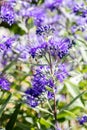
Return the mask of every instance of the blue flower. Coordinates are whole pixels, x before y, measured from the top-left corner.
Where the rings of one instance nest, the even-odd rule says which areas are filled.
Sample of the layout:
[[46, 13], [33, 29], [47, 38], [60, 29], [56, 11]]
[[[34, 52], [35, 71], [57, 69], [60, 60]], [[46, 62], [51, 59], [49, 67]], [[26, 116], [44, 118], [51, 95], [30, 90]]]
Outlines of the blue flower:
[[31, 54], [32, 58], [35, 58], [36, 54], [37, 48], [31, 48], [29, 52]]
[[53, 92], [48, 91], [47, 97], [49, 98], [47, 99], [53, 99], [54, 95]]
[[70, 39], [66, 38], [65, 38], [61, 40], [60, 40], [58, 44], [59, 51], [58, 54], [59, 57], [62, 58], [66, 55], [68, 54], [69, 50], [70, 47], [71, 49], [72, 43], [71, 45]]
[[55, 72], [55, 75], [57, 79], [61, 82], [65, 81], [64, 80], [64, 78], [65, 80], [68, 75], [68, 72], [66, 68], [66, 65], [64, 64], [60, 64], [58, 67], [58, 71]]
[[16, 39], [15, 35], [14, 37], [9, 37], [9, 38], [4, 36], [3, 39], [0, 40], [2, 40], [0, 44], [0, 51], [5, 52], [6, 52], [12, 49], [12, 45]]
[[45, 34], [49, 34], [50, 32], [54, 32], [55, 30], [52, 26], [48, 25], [44, 25], [46, 26], [41, 26], [37, 27], [36, 34], [41, 36]]
[[27, 99], [27, 102], [31, 107], [34, 106], [38, 105], [38, 101], [37, 100], [42, 93], [45, 92], [46, 88], [44, 87], [47, 85], [47, 81], [45, 75], [44, 75], [39, 69], [35, 71], [37, 72], [33, 75], [32, 84], [32, 88], [27, 89], [25, 93], [28, 95], [26, 95]]
[[0, 88], [4, 90], [10, 90], [10, 86], [11, 84], [10, 83], [6, 78], [2, 77], [0, 79]]
[[78, 118], [78, 121], [80, 125], [82, 125], [87, 122], [87, 115], [83, 115], [82, 117]]
[[[72, 47], [73, 43], [69, 38], [64, 38], [60, 40], [55, 40], [55, 38], [53, 38], [47, 41], [43, 40], [42, 41], [38, 41], [38, 45], [37, 43], [36, 47], [31, 47], [30, 49], [30, 53], [33, 58], [35, 58], [37, 56], [43, 56], [47, 54], [45, 53], [50, 53], [51, 55], [51, 56], [55, 57], [59, 57], [60, 59], [67, 55], [69, 53], [69, 49]], [[39, 30], [37, 32], [40, 36], [43, 31], [43, 29]]]
[[9, 3], [7, 3], [1, 6], [1, 8], [0, 19], [1, 17], [3, 22], [4, 21], [8, 23], [10, 25], [12, 25], [15, 21], [15, 13], [13, 8], [11, 4]]
[[64, 0], [46, 0], [45, 5], [45, 7], [50, 8], [48, 9], [53, 10], [60, 5], [63, 1]]

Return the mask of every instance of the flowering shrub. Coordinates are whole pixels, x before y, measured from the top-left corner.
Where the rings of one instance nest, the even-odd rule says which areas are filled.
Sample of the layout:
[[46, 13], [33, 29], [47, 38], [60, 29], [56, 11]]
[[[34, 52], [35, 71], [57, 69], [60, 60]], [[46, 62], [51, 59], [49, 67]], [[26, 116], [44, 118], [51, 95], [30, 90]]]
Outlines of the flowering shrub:
[[87, 129], [87, 110], [86, 112], [87, 104], [87, 66], [87, 38], [86, 34], [87, 28], [87, 0], [23, 0], [5, 0], [0, 2], [0, 29], [1, 31], [0, 38], [0, 99], [1, 97], [0, 104], [0, 126], [2, 130], [71, 130], [69, 129], [75, 130], [79, 129], [80, 130], [84, 129], [85, 130]]

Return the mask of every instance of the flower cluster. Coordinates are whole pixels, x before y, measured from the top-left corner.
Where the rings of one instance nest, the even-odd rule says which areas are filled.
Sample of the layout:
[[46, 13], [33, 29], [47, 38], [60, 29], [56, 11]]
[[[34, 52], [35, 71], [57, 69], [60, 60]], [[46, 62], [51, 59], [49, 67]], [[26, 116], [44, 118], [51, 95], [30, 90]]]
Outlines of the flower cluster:
[[73, 8], [73, 12], [77, 15], [84, 17], [86, 17], [87, 15], [87, 8], [83, 5], [85, 4], [80, 5], [76, 4]]
[[12, 45], [16, 39], [16, 37], [15, 36], [11, 37], [7, 37], [5, 35], [1, 41], [0, 46], [0, 50], [4, 52], [5, 50], [7, 52], [10, 48], [11, 50]]
[[10, 90], [10, 85], [11, 85], [9, 81], [5, 78], [4, 77], [0, 77], [0, 88], [3, 90]]
[[78, 119], [79, 124], [82, 125], [87, 122], [87, 115], [84, 115]]
[[52, 10], [53, 10], [59, 6], [63, 1], [64, 0], [49, 0], [51, 1], [47, 0], [46, 0], [45, 4], [45, 8], [46, 7]]
[[38, 105], [38, 99], [40, 95], [44, 92], [45, 92], [46, 88], [45, 87], [47, 84], [46, 76], [39, 70], [38, 71], [37, 69], [36, 74], [33, 75], [32, 84], [32, 88], [28, 89], [25, 93], [27, 94], [27, 103], [32, 107], [34, 107]]
[[7, 2], [1, 6], [0, 18], [2, 18], [2, 21], [6, 22], [10, 25], [12, 25], [15, 21], [15, 13], [12, 5], [8, 2]]
[[[50, 67], [38, 67], [40, 68], [36, 69], [36, 71], [34, 75], [33, 76], [32, 81], [31, 79], [32, 87], [28, 89], [27, 89], [25, 93], [26, 93], [27, 102], [31, 107], [35, 107], [39, 104], [41, 99], [42, 99], [41, 95], [45, 94], [43, 93], [47, 94], [48, 99], [53, 99], [54, 95], [55, 94], [51, 91], [49, 90], [52, 89], [52, 90], [57, 92], [57, 88], [54, 84], [54, 82], [52, 78], [51, 76], [50, 78]], [[58, 67], [58, 70], [55, 70], [54, 75], [55, 79], [56, 78], [61, 82], [63, 82], [66, 77], [67, 77], [68, 73], [66, 69], [66, 66], [64, 64], [60, 64]], [[50, 89], [47, 89], [48, 88]]]
[[72, 28], [72, 31], [75, 35], [75, 32], [79, 31], [84, 32], [86, 31], [87, 21], [87, 7], [84, 2], [79, 3], [75, 2], [74, 5], [73, 3], [71, 9], [72, 13], [71, 13], [74, 20], [73, 22], [74, 22], [74, 26], [73, 23], [71, 28]]
[[58, 69], [55, 73], [56, 76], [59, 81], [62, 82], [64, 81], [64, 78], [65, 80], [68, 75], [67, 68], [65, 64], [60, 64], [59, 66], [58, 64]]
[[44, 35], [45, 34], [49, 34], [50, 32], [54, 32], [56, 30], [49, 25], [45, 25], [47, 26], [41, 26], [37, 27], [36, 33], [37, 35], [41, 35], [42, 37], [42, 33]]
[[69, 51], [69, 50], [72, 46], [74, 42], [70, 41], [70, 39], [68, 38], [63, 38], [65, 39], [57, 40], [51, 39], [47, 42], [45, 41], [43, 42], [42, 40], [42, 44], [40, 41], [40, 43], [35, 46], [37, 47], [31, 47], [30, 52], [31, 55], [34, 59], [34, 57], [40, 55], [38, 56], [43, 56], [47, 53], [48, 53], [52, 54], [50, 55], [54, 57], [59, 57], [60, 59], [67, 55]]
[[[17, 40], [17, 39], [16, 35], [10, 37], [4, 36], [1, 38], [0, 49], [0, 56], [1, 54], [0, 60], [0, 64], [4, 65], [5, 66], [10, 62], [12, 62], [17, 56], [16, 52], [14, 52], [15, 44], [15, 43]], [[17, 47], [16, 46], [16, 48], [17, 48]]]
[[[18, 38], [14, 36], [8, 38], [4, 36], [0, 41], [0, 65], [1, 69], [0, 84], [0, 90], [10, 90], [11, 84], [7, 78], [3, 76], [8, 73], [12, 74], [13, 82], [18, 81], [15, 85], [20, 85], [24, 84], [29, 77], [29, 82], [27, 90], [24, 90], [22, 94], [25, 95], [25, 101], [29, 106], [33, 107], [37, 106], [45, 101], [49, 100], [48, 104], [51, 111], [54, 116], [55, 122], [52, 118], [48, 118], [48, 122], [52, 119], [51, 121], [56, 124], [54, 124], [55, 129], [60, 130], [59, 126], [57, 126], [56, 122], [58, 109], [61, 111], [66, 102], [68, 92], [64, 91], [66, 86], [68, 89], [67, 82], [69, 80], [66, 80], [64, 85], [64, 81], [69, 75], [69, 70], [70, 68], [70, 75], [81, 74], [77, 72], [83, 72], [82, 69], [86, 63], [84, 50], [85, 44], [81, 49], [81, 44], [85, 43], [87, 39], [85, 40], [79, 36], [81, 35], [85, 37], [83, 30], [84, 31], [87, 27], [87, 6], [84, 1], [80, 4], [76, 4], [76, 0], [25, 0], [27, 1], [19, 0], [20, 1], [14, 0], [7, 0], [5, 3], [1, 4], [0, 11], [0, 18], [3, 26], [4, 23], [6, 27], [11, 28], [12, 32], [16, 33], [14, 27], [17, 27]], [[87, 115], [83, 115], [83, 116], [77, 119], [80, 125], [84, 125], [87, 121]], [[76, 58], [80, 54], [82, 54], [82, 57], [80, 57], [72, 63], [72, 59]], [[70, 82], [74, 81], [74, 77], [70, 77]], [[77, 48], [72, 48], [77, 42]], [[73, 70], [76, 66], [77, 68], [74, 74]], [[81, 62], [80, 68], [78, 64], [80, 60]], [[78, 79], [78, 81], [81, 85], [81, 79]], [[61, 104], [61, 101], [64, 97], [64, 102], [62, 101], [63, 104]], [[77, 51], [74, 55], [75, 49], [77, 49]], [[73, 98], [73, 97], [72, 91], [70, 94]], [[43, 127], [41, 126], [42, 129], [45, 128], [45, 124]], [[14, 25], [11, 27], [7, 26], [9, 25]], [[18, 31], [23, 29], [23, 32]], [[81, 31], [81, 34], [76, 31]], [[14, 70], [15, 67], [18, 70]], [[71, 88], [73, 85], [71, 82]], [[57, 119], [60, 120], [61, 117]], [[69, 129], [68, 127], [64, 129]], [[72, 100], [69, 104], [71, 104]], [[80, 52], [79, 50], [80, 47]], [[70, 58], [69, 56], [70, 53]], [[69, 67], [68, 66], [69, 63]], [[61, 98], [62, 95], [62, 99]]]

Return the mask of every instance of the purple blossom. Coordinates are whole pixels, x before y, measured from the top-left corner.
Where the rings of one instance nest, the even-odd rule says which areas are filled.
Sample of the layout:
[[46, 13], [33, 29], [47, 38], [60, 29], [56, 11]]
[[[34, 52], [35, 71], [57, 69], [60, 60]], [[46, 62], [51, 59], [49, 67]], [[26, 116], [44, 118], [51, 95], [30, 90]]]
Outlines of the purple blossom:
[[19, 44], [15, 49], [15, 52], [19, 55], [18, 58], [18, 59], [23, 61], [27, 61], [29, 57], [29, 53], [28, 46], [27, 45], [23, 45]]
[[45, 25], [47, 26], [41, 26], [37, 27], [36, 33], [37, 35], [41, 35], [44, 34], [42, 35], [49, 34], [50, 32], [54, 32], [56, 30], [54, 28], [49, 25]]
[[[28, 104], [32, 107], [36, 107], [38, 105], [38, 101], [33, 97], [29, 96], [27, 96], [27, 104]], [[27, 94], [27, 93], [26, 92], [26, 94]], [[29, 94], [29, 93], [28, 92], [28, 94]]]
[[53, 99], [54, 95], [53, 92], [48, 91], [47, 97], [49, 98], [47, 99]]
[[37, 100], [42, 93], [45, 92], [46, 88], [44, 87], [47, 85], [47, 81], [45, 76], [40, 70], [36, 70], [36, 74], [33, 75], [32, 84], [32, 88], [27, 89], [25, 93], [28, 95], [26, 95], [27, 97], [27, 103], [31, 106], [33, 106], [34, 104], [34, 106], [38, 104], [37, 101]]
[[[51, 76], [50, 78], [50, 68], [48, 67], [40, 66], [40, 67], [36, 69], [35, 73], [32, 78], [31, 81], [31, 83], [32, 87], [27, 89], [25, 93], [26, 95], [26, 102], [32, 107], [33, 107], [37, 106], [44, 97], [44, 95], [42, 98], [42, 96], [44, 93], [47, 94], [48, 99], [53, 99], [54, 96], [53, 89], [55, 89], [55, 93], [57, 92], [57, 88], [58, 87], [54, 86], [54, 80], [53, 80]], [[61, 64], [57, 67], [59, 68], [55, 71], [54, 77], [58, 77], [56, 78], [61, 82], [63, 82], [66, 77], [68, 76], [68, 72], [67, 72], [65, 64]]]
[[73, 8], [73, 12], [75, 13], [78, 13], [80, 9], [79, 5], [76, 4]]
[[[33, 18], [34, 20], [35, 25], [41, 25], [42, 22], [40, 21], [43, 21], [45, 17], [45, 13], [46, 13], [44, 9], [44, 8], [35, 7], [31, 6], [30, 8], [28, 5], [28, 8], [24, 7], [20, 10], [18, 14], [23, 17], [28, 18]], [[40, 24], [40, 22], [41, 22], [41, 23]]]
[[51, 56], [55, 57], [59, 57], [60, 59], [67, 55], [69, 53], [69, 49], [72, 47], [73, 43], [72, 40], [71, 42], [69, 38], [65, 38], [60, 40], [56, 40], [53, 38], [51, 39], [50, 40], [46, 42], [44, 41], [40, 41], [40, 44], [38, 41], [38, 45], [37, 43], [36, 47], [31, 47], [29, 52], [30, 52], [31, 55], [34, 59], [36, 55], [37, 56], [42, 56], [47, 55], [45, 54], [50, 52]]
[[17, 38], [16, 36], [9, 37], [3, 36], [2, 40], [1, 38], [0, 49], [0, 54], [1, 58], [0, 56], [0, 62], [3, 67], [5, 66], [12, 61], [17, 57], [17, 56], [16, 52], [15, 55], [13, 51], [14, 46], [14, 42], [18, 39]]
[[4, 36], [0, 44], [0, 50], [4, 52], [6, 51], [7, 53], [7, 51], [12, 49], [12, 47], [11, 49], [12, 45], [16, 39], [15, 35], [14, 37], [10, 37], [8, 38]]
[[63, 1], [64, 0], [46, 0], [45, 5], [45, 7], [51, 9], [52, 10], [59, 6]]
[[84, 4], [78, 5], [79, 4], [75, 4], [73, 8], [73, 12], [77, 15], [84, 17], [86, 17], [87, 15], [87, 9]]
[[58, 67], [58, 71], [55, 72], [55, 74], [57, 78], [60, 82], [63, 82], [64, 80], [64, 78], [65, 80], [68, 75], [68, 72], [65, 64], [60, 64]]
[[29, 52], [31, 54], [32, 58], [35, 58], [36, 54], [37, 48], [31, 48]]
[[10, 83], [6, 78], [2, 77], [0, 79], [0, 85], [1, 89], [6, 90], [10, 90], [10, 86], [11, 84]]
[[72, 44], [70, 41], [70, 39], [66, 38], [64, 40], [63, 38], [60, 42], [59, 40], [58, 46], [59, 50], [58, 56], [61, 58], [66, 55], [68, 54], [69, 48], [71, 48]]
[[78, 121], [80, 125], [82, 125], [87, 122], [87, 115], [83, 115], [83, 116], [78, 118]]
[[8, 0], [8, 2], [11, 2], [16, 3], [17, 0]]
[[54, 82], [52, 78], [51, 77], [48, 81], [48, 86], [51, 88], [53, 88], [54, 84]]
[[12, 25], [15, 21], [15, 13], [13, 7], [10, 3], [5, 3], [5, 4], [1, 6], [1, 11], [0, 16], [2, 19], [2, 21], [4, 21], [8, 23], [10, 25]]
[[74, 24], [71, 28], [72, 35], [73, 34], [78, 30], [78, 27], [75, 25]]

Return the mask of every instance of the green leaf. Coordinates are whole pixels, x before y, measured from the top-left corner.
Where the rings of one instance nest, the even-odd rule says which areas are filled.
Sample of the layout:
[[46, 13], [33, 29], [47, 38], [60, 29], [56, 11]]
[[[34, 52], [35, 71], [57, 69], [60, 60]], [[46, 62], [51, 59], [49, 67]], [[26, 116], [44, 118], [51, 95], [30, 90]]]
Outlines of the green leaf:
[[0, 118], [5, 108], [9, 101], [11, 97], [11, 95], [10, 93], [8, 97], [3, 104], [0, 109]]
[[[69, 92], [72, 96], [74, 98], [81, 93], [80, 92], [80, 91], [78, 86], [69, 81], [66, 81], [65, 84]], [[78, 106], [84, 108], [84, 106], [82, 100], [81, 101], [80, 96], [77, 101], [77, 104], [75, 105], [80, 105]]]
[[19, 27], [17, 23], [15, 24], [13, 24], [13, 25], [9, 27], [12, 32], [14, 32], [14, 34], [24, 35], [25, 33], [25, 31], [21, 28]]
[[84, 94], [87, 92], [87, 91], [84, 91], [78, 95], [68, 104], [61, 109], [59, 113], [63, 111], [68, 109], [74, 102]]
[[16, 125], [17, 126], [22, 129], [25, 130], [29, 130], [31, 128], [29, 126], [23, 123], [17, 122]]
[[38, 106], [37, 105], [37, 109], [41, 111], [49, 114], [53, 116], [53, 113], [49, 112], [49, 111]]
[[19, 113], [20, 108], [21, 106], [21, 102], [19, 105], [18, 103], [14, 112], [10, 118], [10, 119], [6, 126], [6, 130], [12, 130], [16, 121], [17, 117], [17, 116]]
[[44, 1], [45, 0], [38, 0], [38, 5], [42, 4]]
[[76, 115], [72, 112], [67, 110], [66, 110], [62, 111], [62, 112], [57, 114], [57, 118], [60, 122], [61, 120], [62, 119], [66, 119], [71, 120], [72, 119], [76, 119]]
[[47, 86], [46, 85], [46, 89], [51, 92], [53, 92], [53, 89], [51, 87]]
[[27, 22], [27, 28], [29, 29], [33, 28], [34, 25], [33, 18], [29, 18]]
[[28, 30], [26, 26], [24, 21], [22, 21], [18, 23], [18, 27], [22, 29], [20, 30], [23, 30], [26, 34], [28, 31]]
[[54, 126], [51, 122], [48, 121], [43, 118], [41, 118], [40, 121], [40, 123], [46, 127], [47, 128], [49, 128], [51, 126], [55, 127]]
[[26, 117], [25, 119], [28, 123], [33, 124], [33, 119], [30, 117]]
[[76, 119], [76, 115], [70, 111], [66, 110], [63, 111], [68, 114], [68, 115], [74, 119], [75, 117]]

